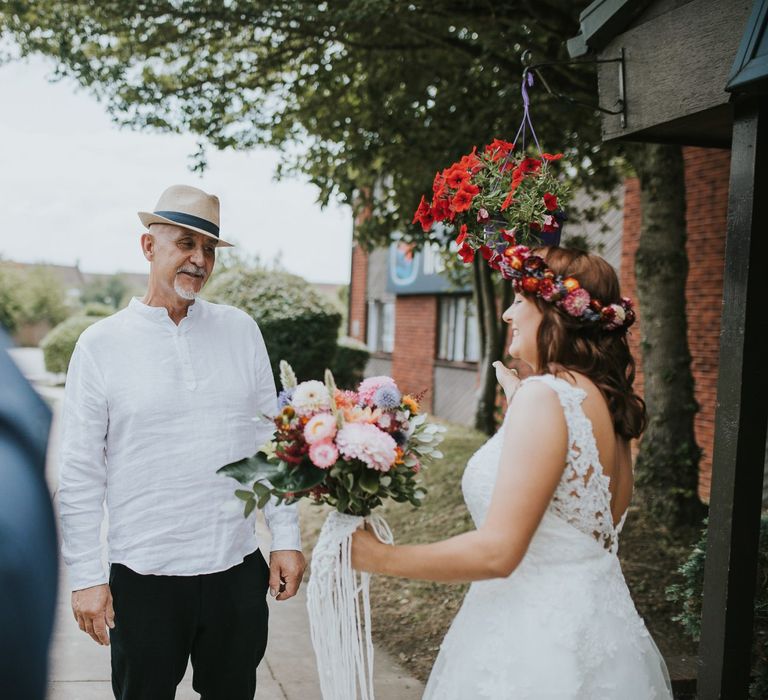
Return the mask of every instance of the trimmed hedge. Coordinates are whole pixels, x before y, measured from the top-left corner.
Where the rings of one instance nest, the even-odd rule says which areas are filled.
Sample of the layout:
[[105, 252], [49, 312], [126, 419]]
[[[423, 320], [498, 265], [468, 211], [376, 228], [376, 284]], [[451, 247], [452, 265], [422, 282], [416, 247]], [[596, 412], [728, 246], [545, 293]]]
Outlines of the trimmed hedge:
[[364, 377], [364, 371], [370, 356], [370, 351], [366, 345], [352, 338], [344, 337], [339, 340], [334, 359], [331, 367], [337, 386], [346, 389], [355, 389]]
[[279, 381], [279, 363], [282, 358], [290, 363], [300, 381], [323, 378], [325, 368], [332, 366], [341, 317], [340, 313], [302, 278], [282, 271], [235, 268], [221, 273], [211, 280], [204, 296], [213, 302], [232, 305], [243, 310], [258, 322], [269, 353], [276, 385]]
[[43, 351], [46, 370], [53, 373], [66, 373], [73, 352], [78, 339], [83, 331], [91, 325], [109, 314], [95, 315], [84, 315], [80, 314], [67, 319], [56, 326], [41, 341], [40, 346]]
[[[761, 699], [768, 698], [768, 513], [761, 516], [759, 547], [758, 574], [754, 605], [754, 623], [750, 698]], [[688, 558], [678, 570], [683, 579], [682, 583], [667, 588], [667, 596], [669, 600], [680, 605], [681, 611], [674, 619], [682, 624], [685, 630], [696, 642], [700, 638], [704, 572], [707, 543], [707, 530], [705, 529], [699, 542], [694, 545]]]

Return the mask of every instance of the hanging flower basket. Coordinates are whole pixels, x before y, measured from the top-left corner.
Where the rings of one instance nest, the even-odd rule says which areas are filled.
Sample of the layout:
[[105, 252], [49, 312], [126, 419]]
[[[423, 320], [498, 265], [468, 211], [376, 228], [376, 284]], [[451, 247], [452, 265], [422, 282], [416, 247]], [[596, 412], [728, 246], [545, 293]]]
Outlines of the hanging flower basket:
[[[570, 196], [569, 187], [558, 177], [563, 153], [550, 154], [541, 150], [530, 120], [527, 86], [532, 84], [532, 76], [526, 73], [523, 83], [524, 116], [516, 137], [512, 142], [496, 139], [479, 152], [477, 148], [434, 176], [431, 202], [423, 195], [412, 223], [419, 223], [425, 233], [430, 231], [435, 223], [450, 224], [459, 232], [456, 241], [459, 255], [465, 263], [470, 263], [478, 252], [498, 271], [498, 259], [510, 245], [521, 244], [530, 246], [559, 244]], [[525, 135], [529, 129], [538, 152], [529, 153], [525, 146]], [[516, 149], [517, 138], [521, 139], [520, 148]]]

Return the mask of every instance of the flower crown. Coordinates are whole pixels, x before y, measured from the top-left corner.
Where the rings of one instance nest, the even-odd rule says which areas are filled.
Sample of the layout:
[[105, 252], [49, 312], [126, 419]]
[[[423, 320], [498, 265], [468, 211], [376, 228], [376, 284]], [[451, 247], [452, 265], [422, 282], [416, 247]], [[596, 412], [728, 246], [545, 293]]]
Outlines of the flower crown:
[[543, 257], [535, 254], [526, 245], [511, 245], [502, 253], [496, 252], [488, 262], [494, 268], [500, 271], [504, 279], [511, 279], [516, 293], [524, 293], [534, 295], [546, 301], [554, 304], [576, 320], [589, 324], [598, 325], [605, 330], [627, 329], [637, 320], [631, 300], [624, 296], [619, 303], [605, 305], [583, 288], [575, 277], [555, 274], [547, 265]]

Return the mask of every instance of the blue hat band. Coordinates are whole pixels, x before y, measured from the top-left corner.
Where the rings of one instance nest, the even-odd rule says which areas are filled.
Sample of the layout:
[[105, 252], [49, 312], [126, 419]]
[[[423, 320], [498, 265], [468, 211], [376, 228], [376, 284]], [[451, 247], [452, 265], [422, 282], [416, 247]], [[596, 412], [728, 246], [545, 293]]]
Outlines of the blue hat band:
[[219, 227], [207, 220], [187, 213], [172, 211], [155, 211], [154, 214], [170, 220], [182, 225], [195, 227], [209, 233], [219, 239]]

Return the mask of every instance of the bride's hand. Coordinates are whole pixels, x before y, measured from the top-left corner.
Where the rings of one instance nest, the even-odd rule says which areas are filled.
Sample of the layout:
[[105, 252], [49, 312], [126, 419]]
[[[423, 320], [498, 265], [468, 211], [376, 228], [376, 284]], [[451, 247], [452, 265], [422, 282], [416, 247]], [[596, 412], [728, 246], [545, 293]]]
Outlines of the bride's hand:
[[492, 366], [495, 368], [497, 381], [501, 386], [504, 391], [508, 403], [509, 403], [520, 385], [521, 381], [517, 368], [508, 368], [500, 361], [495, 361]]
[[352, 564], [353, 568], [359, 571], [373, 572], [377, 570], [382, 558], [382, 548], [386, 546], [371, 532], [367, 529], [360, 528], [352, 534]]

